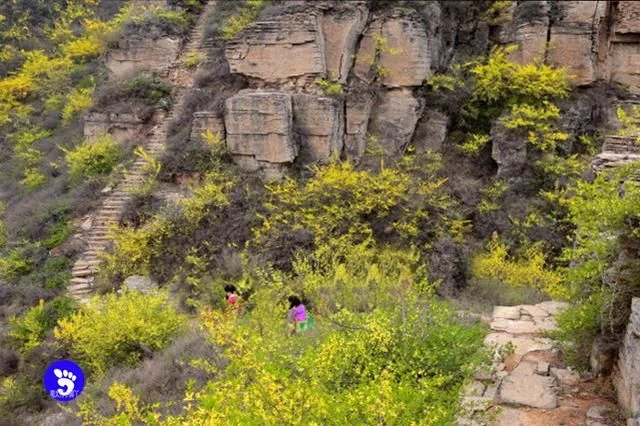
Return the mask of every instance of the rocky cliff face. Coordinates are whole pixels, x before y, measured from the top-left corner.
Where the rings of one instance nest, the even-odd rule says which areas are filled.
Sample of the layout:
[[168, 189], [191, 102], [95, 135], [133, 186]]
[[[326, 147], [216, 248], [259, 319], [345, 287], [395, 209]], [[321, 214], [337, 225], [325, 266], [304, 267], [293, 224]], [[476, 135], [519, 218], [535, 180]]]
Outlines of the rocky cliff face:
[[619, 403], [631, 418], [627, 423], [633, 425], [640, 424], [640, 298], [634, 298], [632, 302], [632, 309], [626, 333], [619, 353], [618, 362], [614, 371], [614, 383], [618, 396]]
[[[238, 164], [251, 171], [270, 167], [285, 170], [288, 165], [326, 162], [333, 152], [358, 161], [366, 151], [368, 142], [379, 141], [385, 154], [392, 156], [402, 152], [411, 141], [421, 150], [441, 150], [446, 139], [449, 117], [421, 97], [419, 88], [435, 71], [443, 71], [459, 53], [454, 43], [466, 43], [486, 52], [489, 33], [498, 43], [519, 45], [512, 58], [522, 63], [538, 60], [567, 68], [577, 86], [590, 86], [601, 80], [628, 85], [632, 93], [640, 90], [635, 62], [640, 50], [640, 22], [637, 3], [631, 1], [609, 2], [574, 1], [558, 2], [541, 0], [515, 3], [501, 12], [505, 23], [491, 26], [481, 23], [472, 31], [462, 34], [460, 28], [447, 24], [445, 6], [438, 2], [427, 2], [417, 10], [406, 8], [369, 10], [366, 2], [285, 2], [280, 11], [259, 19], [226, 44], [224, 53], [232, 74], [244, 76], [250, 89], [227, 100], [224, 121], [227, 128], [228, 148]], [[509, 173], [528, 160], [524, 141], [512, 140], [499, 129], [493, 129], [492, 138], [494, 159]], [[335, 84], [331, 97], [323, 95], [319, 79]]]

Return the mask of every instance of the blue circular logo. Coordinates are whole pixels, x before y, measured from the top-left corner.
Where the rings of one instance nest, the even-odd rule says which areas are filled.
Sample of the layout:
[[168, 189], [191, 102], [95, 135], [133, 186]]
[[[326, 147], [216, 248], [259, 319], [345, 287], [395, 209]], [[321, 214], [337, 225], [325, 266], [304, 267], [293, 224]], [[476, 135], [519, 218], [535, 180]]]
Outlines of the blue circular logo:
[[48, 366], [43, 379], [45, 388], [48, 394], [54, 399], [61, 402], [67, 402], [72, 400], [79, 396], [83, 389], [85, 384], [85, 378], [84, 373], [80, 367], [75, 363], [69, 360], [60, 360], [54, 362]]

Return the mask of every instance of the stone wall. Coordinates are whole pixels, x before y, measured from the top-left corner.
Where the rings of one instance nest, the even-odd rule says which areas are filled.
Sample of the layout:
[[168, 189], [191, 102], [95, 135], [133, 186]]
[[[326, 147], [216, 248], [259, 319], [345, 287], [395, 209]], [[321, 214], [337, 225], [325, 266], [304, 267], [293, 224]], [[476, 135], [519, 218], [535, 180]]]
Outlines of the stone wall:
[[640, 298], [633, 298], [630, 318], [622, 346], [619, 352], [618, 362], [614, 370], [613, 378], [614, 385], [616, 389], [619, 403], [625, 412], [626, 416], [630, 418], [628, 424], [635, 425], [640, 424]]
[[[83, 131], [84, 138], [88, 140], [94, 140], [105, 134], [110, 134], [116, 142], [121, 143], [139, 135], [145, 127], [146, 122], [139, 118], [133, 114], [101, 113], [93, 112], [95, 113], [87, 113], [84, 118]], [[151, 122], [158, 122], [157, 118]]]

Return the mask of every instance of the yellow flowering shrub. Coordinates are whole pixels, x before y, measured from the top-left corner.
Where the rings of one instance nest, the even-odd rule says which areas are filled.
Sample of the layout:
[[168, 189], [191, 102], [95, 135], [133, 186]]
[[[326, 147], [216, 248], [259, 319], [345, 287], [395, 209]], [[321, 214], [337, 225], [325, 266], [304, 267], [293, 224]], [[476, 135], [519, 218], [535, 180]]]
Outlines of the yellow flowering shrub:
[[114, 294], [103, 296], [96, 296], [76, 313], [67, 318], [60, 320], [54, 331], [56, 339], [67, 346], [74, 357], [83, 365], [88, 367], [95, 374], [102, 375], [112, 366], [120, 364], [134, 364], [139, 360], [145, 350], [156, 351], [167, 346], [185, 324], [185, 320], [176, 310], [168, 300], [168, 296], [165, 292], [158, 291], [148, 294], [134, 292], [126, 292], [119, 296]]
[[474, 256], [471, 265], [472, 273], [475, 278], [495, 280], [514, 286], [527, 286], [540, 289], [555, 297], [565, 296], [561, 285], [563, 275], [547, 267], [544, 253], [540, 244], [533, 244], [525, 248], [521, 255], [515, 258], [510, 256], [506, 245], [499, 238], [495, 238], [489, 243], [487, 251]]

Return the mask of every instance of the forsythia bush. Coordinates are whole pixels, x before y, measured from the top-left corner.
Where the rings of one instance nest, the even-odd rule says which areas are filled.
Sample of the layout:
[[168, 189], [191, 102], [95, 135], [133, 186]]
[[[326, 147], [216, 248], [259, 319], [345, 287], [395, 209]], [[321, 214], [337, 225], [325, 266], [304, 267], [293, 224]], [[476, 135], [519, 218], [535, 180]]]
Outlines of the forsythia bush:
[[[419, 263], [417, 252], [388, 247], [377, 252], [370, 243], [348, 249], [352, 254], [348, 259], [320, 248], [310, 259], [298, 259], [293, 273], [287, 274], [269, 269], [254, 271], [237, 283], [239, 288], [251, 288], [249, 306], [242, 317], [207, 308], [199, 314], [202, 326], [213, 343], [219, 346], [225, 359], [224, 365], [212, 366], [216, 374], [203, 389], [186, 389], [185, 411], [182, 415], [163, 417], [162, 409], [145, 404], [132, 390], [115, 383], [109, 393], [118, 406], [117, 415], [107, 418], [99, 417], [89, 403], [82, 411], [83, 420], [89, 424], [128, 424], [138, 422], [170, 425], [193, 424], [221, 425], [236, 424], [278, 425], [321, 424], [333, 425], [356, 424], [407, 424], [450, 425], [460, 412], [459, 397], [461, 387], [465, 380], [486, 358], [482, 341], [484, 332], [480, 326], [459, 324], [454, 310], [434, 298], [433, 286], [426, 282], [424, 266]], [[285, 297], [293, 292], [308, 297], [312, 302], [306, 306], [315, 314], [316, 326], [311, 330], [293, 337], [287, 336]]]
[[166, 292], [154, 292], [146, 295], [134, 292], [126, 292], [119, 296], [112, 294], [94, 298], [77, 312], [68, 318], [60, 320], [54, 332], [56, 339], [69, 346], [70, 352], [93, 372], [99, 375], [104, 374], [110, 367], [120, 364], [133, 364], [140, 359], [145, 350], [156, 351], [164, 348], [185, 324], [185, 320], [168, 301]]
[[496, 238], [489, 243], [488, 252], [477, 254], [472, 260], [472, 273], [475, 278], [496, 280], [514, 286], [528, 286], [540, 289], [555, 297], [566, 296], [561, 285], [562, 275], [548, 268], [545, 261], [545, 256], [539, 244], [534, 244], [526, 248], [521, 256], [514, 259], [509, 257], [506, 245]]
[[[567, 97], [570, 92], [569, 78], [563, 69], [551, 67], [545, 64], [531, 63], [520, 65], [509, 60], [509, 53], [513, 52], [515, 46], [505, 47], [494, 47], [486, 60], [478, 60], [467, 63], [465, 67], [471, 75], [472, 85], [471, 100], [465, 107], [464, 112], [468, 119], [475, 123], [474, 128], [487, 127], [494, 119], [501, 117], [500, 121], [508, 128], [520, 131], [527, 135], [529, 143], [542, 151], [554, 152], [556, 143], [568, 139], [567, 134], [556, 129], [555, 125], [559, 116], [559, 110], [552, 101]], [[478, 133], [472, 135], [461, 147], [464, 152], [475, 155], [488, 139], [488, 135]]]
[[255, 235], [254, 243], [259, 246], [278, 236], [283, 236], [296, 231], [310, 232], [313, 236], [316, 246], [326, 246], [333, 250], [343, 251], [342, 247], [376, 237], [376, 231], [385, 226], [385, 238], [406, 241], [427, 239], [441, 232], [450, 232], [453, 228], [461, 229], [452, 212], [455, 201], [445, 193], [443, 186], [446, 180], [437, 177], [428, 162], [420, 163], [409, 157], [402, 161], [397, 169], [385, 168], [378, 173], [364, 170], [357, 170], [350, 162], [332, 163], [325, 167], [315, 167], [311, 179], [301, 183], [288, 179], [284, 183], [267, 186], [270, 195], [265, 205], [266, 210], [261, 227], [254, 229]]
[[113, 139], [109, 135], [105, 135], [94, 141], [86, 141], [71, 151], [66, 151], [65, 159], [68, 167], [70, 176], [74, 179], [89, 179], [101, 176], [111, 172], [120, 159], [121, 155], [119, 147]]

